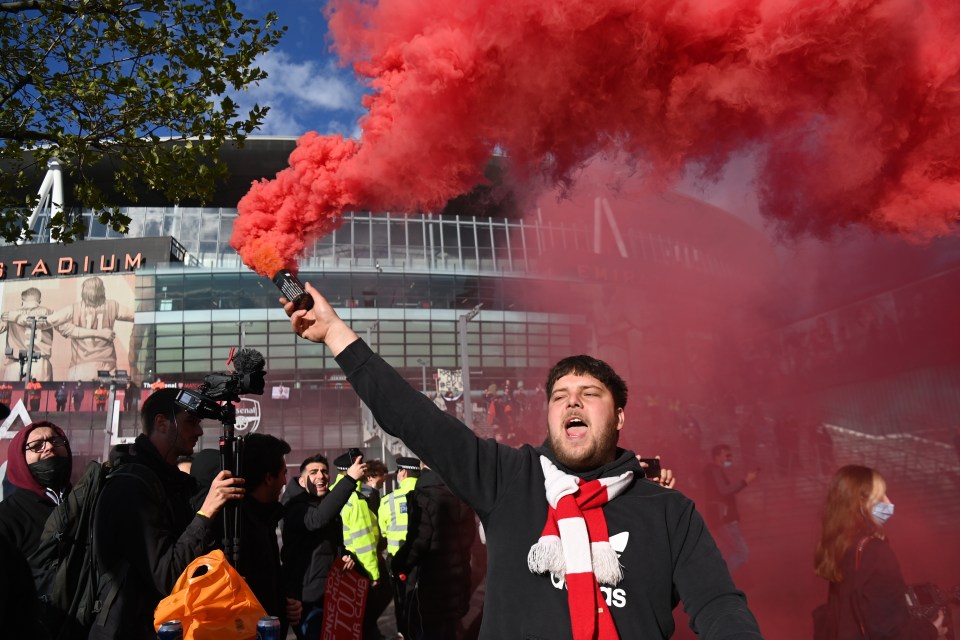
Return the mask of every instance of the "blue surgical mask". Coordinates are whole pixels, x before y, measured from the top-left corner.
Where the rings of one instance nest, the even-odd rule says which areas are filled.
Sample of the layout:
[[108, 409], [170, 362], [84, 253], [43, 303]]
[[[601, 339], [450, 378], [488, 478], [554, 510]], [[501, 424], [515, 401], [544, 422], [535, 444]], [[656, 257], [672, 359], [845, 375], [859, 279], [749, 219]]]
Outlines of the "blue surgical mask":
[[886, 502], [878, 502], [873, 507], [871, 513], [874, 519], [878, 524], [883, 525], [890, 519], [894, 512], [894, 504]]

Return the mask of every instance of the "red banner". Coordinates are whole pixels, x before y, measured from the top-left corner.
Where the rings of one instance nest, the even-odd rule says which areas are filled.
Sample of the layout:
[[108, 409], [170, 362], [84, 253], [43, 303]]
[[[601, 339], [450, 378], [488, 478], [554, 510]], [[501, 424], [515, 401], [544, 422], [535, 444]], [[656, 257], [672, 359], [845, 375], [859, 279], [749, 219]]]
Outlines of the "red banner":
[[342, 558], [337, 558], [330, 570], [327, 580], [323, 611], [323, 623], [321, 640], [353, 640], [362, 637], [364, 614], [370, 581], [355, 570], [346, 570]]

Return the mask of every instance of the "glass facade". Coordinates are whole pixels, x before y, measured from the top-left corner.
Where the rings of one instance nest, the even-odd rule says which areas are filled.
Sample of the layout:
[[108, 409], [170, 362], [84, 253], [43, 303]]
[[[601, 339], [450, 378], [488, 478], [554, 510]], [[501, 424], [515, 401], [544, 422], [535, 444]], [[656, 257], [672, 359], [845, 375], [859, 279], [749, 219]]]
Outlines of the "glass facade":
[[[442, 272], [508, 273], [525, 274], [534, 269], [544, 254], [555, 251], [593, 251], [593, 235], [588, 228], [592, 221], [585, 218], [582, 225], [494, 218], [358, 212], [345, 214], [342, 226], [329, 235], [317, 240], [300, 260], [303, 271], [347, 269], [357, 267]], [[125, 236], [106, 228], [90, 212], [83, 212], [90, 239], [172, 235], [181, 243], [193, 259], [207, 268], [243, 268], [239, 258], [229, 244], [237, 209], [225, 208], [154, 207], [128, 207], [121, 210], [131, 218], [130, 232]], [[643, 262], [669, 264], [716, 276], [733, 275], [737, 268], [715, 252], [690, 240], [631, 227], [623, 230], [623, 253]], [[40, 238], [46, 225], [42, 219]]]
[[[349, 213], [335, 233], [319, 240], [301, 262], [300, 279], [315, 283], [347, 322], [416, 387], [435, 392], [435, 370], [461, 368], [460, 318], [479, 305], [483, 311], [465, 325], [475, 398], [490, 384], [524, 381], [531, 390], [553, 362], [569, 353], [582, 334], [585, 316], [560, 313], [537, 304], [523, 305], [524, 293], [537, 285], [529, 271], [542, 250], [545, 236], [536, 228], [508, 220], [440, 219], [428, 215], [401, 216]], [[248, 271], [228, 243], [236, 210], [175, 207], [149, 208], [125, 208], [132, 221], [129, 237], [172, 235], [189, 255], [183, 263], [137, 270], [135, 277], [135, 318], [131, 348], [130, 372], [144, 388], [158, 378], [169, 384], [196, 387], [208, 373], [230, 369], [226, 362], [233, 347], [254, 348], [264, 355], [268, 372], [266, 394], [254, 398], [263, 421], [259, 429], [286, 439], [294, 450], [293, 459], [319, 450], [331, 452], [375, 439], [377, 432], [363, 425], [363, 409], [326, 347], [297, 338], [278, 303], [279, 290], [268, 280]], [[66, 427], [78, 432], [77, 446], [98, 454], [99, 418], [81, 413], [64, 415]], [[86, 212], [90, 240], [120, 239]], [[132, 437], [138, 429], [134, 414], [120, 416], [120, 436]], [[272, 388], [287, 387], [289, 399], [273, 399]], [[52, 410], [53, 390], [45, 391], [43, 410]], [[210, 437], [204, 446], [216, 445]]]
[[[483, 313], [468, 325], [471, 364], [493, 382], [524, 375], [526, 370], [543, 371], [557, 358], [572, 351], [575, 340], [581, 339], [585, 317], [562, 314], [526, 294], [544, 277], [532, 275], [546, 253], [591, 251], [589, 235], [582, 226], [534, 223], [518, 220], [452, 216], [375, 214], [360, 212], [347, 214], [338, 230], [316, 241], [300, 262], [302, 280], [312, 280], [362, 336], [368, 326], [373, 344], [390, 363], [420, 377], [419, 359], [425, 359], [433, 369], [459, 367], [457, 317], [480, 304]], [[278, 292], [270, 282], [248, 271], [228, 242], [237, 210], [225, 208], [131, 207], [124, 210], [131, 218], [130, 236], [173, 235], [184, 246], [196, 268], [190, 266], [140, 273], [137, 282], [138, 325], [141, 336], [138, 370], [188, 380], [201, 373], [222, 367], [230, 346], [240, 344], [263, 351], [270, 371], [286, 380], [304, 380], [336, 367], [322, 349], [296, 341], [277, 302]], [[624, 233], [625, 250], [636, 260], [670, 265], [718, 277], [730, 276], [731, 266], [701, 247], [630, 227]], [[118, 237], [86, 213], [90, 239]]]

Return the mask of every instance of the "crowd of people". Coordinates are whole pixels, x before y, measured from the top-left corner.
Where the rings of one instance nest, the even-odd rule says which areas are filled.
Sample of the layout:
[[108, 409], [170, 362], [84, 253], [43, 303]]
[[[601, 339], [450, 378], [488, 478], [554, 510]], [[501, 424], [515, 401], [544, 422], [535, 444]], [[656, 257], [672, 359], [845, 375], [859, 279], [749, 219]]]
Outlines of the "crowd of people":
[[[241, 523], [230, 557], [265, 611], [301, 640], [321, 637], [333, 574], [353, 571], [364, 579], [366, 605], [357, 638], [383, 638], [378, 622], [392, 601], [398, 630], [404, 638], [669, 638], [674, 632], [673, 608], [682, 603], [694, 632], [701, 638], [761, 638], [760, 628], [734, 578], [750, 552], [739, 528], [736, 496], [760, 477], [758, 468], [733, 475], [734, 446], [717, 444], [702, 472], [687, 476], [707, 494], [703, 515], [683, 492], [675, 490], [668, 469], [647, 479], [648, 463], [619, 445], [626, 427], [627, 385], [608, 364], [586, 355], [564, 358], [551, 369], [543, 389], [544, 410], [493, 408], [500, 416], [539, 415], [547, 425], [537, 446], [484, 438], [414, 388], [359, 338], [314, 288], [306, 286], [315, 303], [309, 312], [286, 308], [297, 336], [325, 344], [379, 424], [419, 457], [397, 457], [395, 470], [352, 449], [329, 459], [320, 452], [301, 461], [297, 477], [287, 480], [288, 442], [259, 432], [244, 437], [238, 475], [225, 468], [218, 450], [193, 451], [203, 431], [201, 420], [176, 402], [176, 389], [156, 388], [140, 407], [141, 433], [133, 444], [115, 447], [91, 523], [98, 609], [80, 638], [155, 638], [154, 610], [194, 559], [229, 544], [230, 521]], [[818, 632], [840, 637], [934, 639], [946, 635], [944, 615], [928, 621], [908, 614], [903, 596], [905, 584], [882, 527], [894, 511], [880, 473], [866, 467], [848, 466], [835, 471], [824, 509], [822, 533], [815, 552], [815, 572], [830, 583], [828, 602], [818, 612]], [[1, 605], [19, 609], [0, 613], [0, 619], [14, 621], [13, 637], [50, 636], [29, 567], [52, 513], [71, 495], [72, 454], [66, 433], [52, 422], [36, 422], [20, 430], [9, 445], [8, 479], [17, 489], [0, 503], [0, 555], [8, 568], [0, 577]], [[479, 627], [465, 624], [471, 599], [481, 579], [486, 583]], [[685, 438], [700, 432], [694, 416], [684, 413], [678, 432]], [[389, 474], [394, 473], [393, 491], [382, 494]], [[736, 451], [750, 456], [742, 440]]]
[[[72, 383], [62, 382], [53, 389], [45, 389], [44, 384], [33, 377], [25, 386], [23, 398], [26, 406], [31, 412], [45, 411], [50, 412], [82, 411], [88, 389], [92, 389], [92, 405], [89, 410], [105, 412], [109, 401], [110, 389], [107, 384], [101, 381], [86, 383], [78, 380]], [[141, 395], [141, 387], [132, 380], [128, 380], [125, 385], [117, 387], [118, 397], [122, 397], [122, 411], [132, 413], [138, 412]], [[8, 383], [0, 382], [0, 403], [9, 407], [13, 405], [13, 386]], [[166, 385], [159, 378], [150, 385], [151, 392]]]

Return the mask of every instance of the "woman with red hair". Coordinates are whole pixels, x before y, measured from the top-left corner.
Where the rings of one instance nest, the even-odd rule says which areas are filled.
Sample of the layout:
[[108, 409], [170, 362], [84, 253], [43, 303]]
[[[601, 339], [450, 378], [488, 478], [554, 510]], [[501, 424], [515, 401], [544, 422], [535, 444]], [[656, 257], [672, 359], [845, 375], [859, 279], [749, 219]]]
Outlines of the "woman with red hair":
[[911, 616], [906, 605], [906, 586], [897, 560], [886, 539], [883, 526], [893, 513], [894, 506], [886, 495], [886, 483], [877, 471], [864, 466], [848, 465], [839, 469], [831, 481], [822, 518], [821, 531], [814, 558], [815, 573], [829, 582], [828, 601], [821, 620], [825, 627], [818, 627], [815, 638], [827, 637], [839, 640], [931, 640], [947, 636], [943, 610], [934, 622]]

